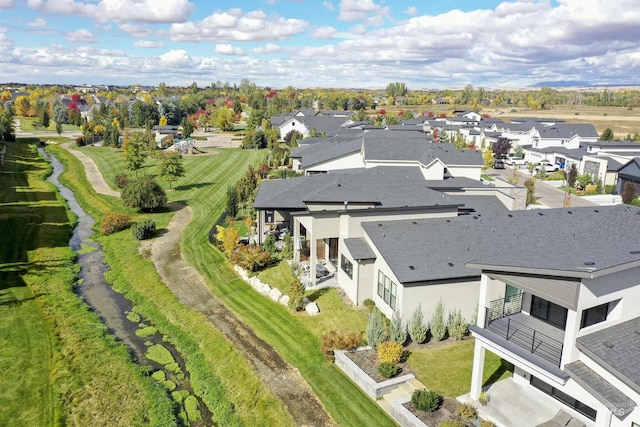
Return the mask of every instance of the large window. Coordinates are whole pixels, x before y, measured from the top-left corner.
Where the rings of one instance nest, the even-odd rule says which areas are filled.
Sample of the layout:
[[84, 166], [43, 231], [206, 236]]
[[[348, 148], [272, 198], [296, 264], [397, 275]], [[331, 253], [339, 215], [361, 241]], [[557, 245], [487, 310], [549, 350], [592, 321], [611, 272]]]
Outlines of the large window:
[[378, 273], [378, 294], [391, 308], [395, 310], [396, 306], [397, 294], [397, 285], [388, 277], [380, 270]]
[[353, 264], [343, 255], [341, 255], [341, 268], [346, 274], [350, 279], [352, 279], [353, 271]]
[[566, 328], [567, 309], [561, 306], [534, 295], [532, 296], [531, 311], [531, 315], [542, 320], [563, 330]]
[[581, 324], [581, 328], [583, 328], [602, 322], [606, 320], [609, 309], [609, 302], [601, 305], [589, 308], [590, 309], [583, 310], [582, 315]]
[[595, 422], [597, 411], [563, 392], [535, 377], [532, 375], [530, 381], [531, 385], [551, 396], [592, 420]]

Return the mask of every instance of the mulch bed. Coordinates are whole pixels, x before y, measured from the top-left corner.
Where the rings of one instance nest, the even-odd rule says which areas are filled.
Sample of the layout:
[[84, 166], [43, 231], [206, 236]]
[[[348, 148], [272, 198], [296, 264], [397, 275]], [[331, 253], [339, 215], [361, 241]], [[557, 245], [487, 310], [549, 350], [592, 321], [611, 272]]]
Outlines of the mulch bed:
[[[442, 422], [448, 419], [456, 419], [460, 420], [460, 418], [455, 415], [459, 403], [455, 399], [451, 398], [445, 397], [442, 405], [436, 411], [430, 412], [422, 411], [415, 408], [411, 402], [406, 403], [404, 406], [429, 427], [437, 427]], [[467, 425], [472, 426], [474, 425], [467, 423]]]
[[[371, 378], [378, 383], [388, 380], [380, 375], [377, 370], [378, 360], [377, 352], [372, 349], [364, 350], [352, 352], [347, 352], [346, 355]], [[413, 373], [409, 364], [405, 362], [398, 363], [400, 370], [396, 377]]]

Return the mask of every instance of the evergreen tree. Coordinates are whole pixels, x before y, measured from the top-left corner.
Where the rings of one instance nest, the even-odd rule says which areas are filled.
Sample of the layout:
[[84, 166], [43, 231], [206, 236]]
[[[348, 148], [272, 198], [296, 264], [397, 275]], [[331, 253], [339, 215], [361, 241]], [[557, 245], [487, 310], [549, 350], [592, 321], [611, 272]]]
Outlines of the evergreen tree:
[[574, 187], [578, 176], [578, 170], [575, 163], [572, 163], [572, 164], [567, 175], [567, 185], [570, 187]]
[[227, 188], [226, 212], [228, 217], [235, 218], [238, 212], [238, 207], [239, 199], [238, 195], [237, 186], [233, 185]]
[[625, 182], [621, 193], [622, 202], [629, 205], [634, 201], [637, 195], [637, 191], [636, 186], [634, 183], [630, 182]]
[[386, 341], [386, 327], [383, 314], [376, 307], [370, 315], [365, 334], [366, 334], [367, 342], [369, 346], [375, 349], [382, 342]]
[[401, 318], [395, 311], [391, 320], [389, 328], [389, 339], [401, 345], [402, 345], [406, 342], [407, 336], [407, 331]]
[[142, 210], [153, 210], [165, 205], [167, 201], [167, 198], [165, 193], [161, 186], [157, 184], [154, 179], [148, 176], [144, 176], [139, 179], [129, 182], [127, 186], [121, 191], [121, 197], [125, 206], [136, 208]]
[[444, 319], [444, 304], [441, 299], [437, 304], [434, 312], [431, 319], [430, 326], [431, 333], [436, 340], [440, 341], [444, 339], [446, 335], [447, 331], [447, 326]]
[[421, 304], [419, 303], [412, 315], [408, 325], [409, 335], [414, 343], [419, 344], [425, 341], [427, 336], [427, 328], [424, 322], [423, 312], [422, 311]]

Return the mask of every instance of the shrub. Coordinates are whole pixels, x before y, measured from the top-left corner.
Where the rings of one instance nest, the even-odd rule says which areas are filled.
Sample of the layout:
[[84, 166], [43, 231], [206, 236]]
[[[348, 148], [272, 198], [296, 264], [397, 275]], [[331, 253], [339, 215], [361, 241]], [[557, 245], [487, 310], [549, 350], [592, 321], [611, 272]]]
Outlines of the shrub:
[[588, 195], [593, 195], [597, 194], [597, 185], [595, 184], [588, 184], [585, 188], [585, 194]]
[[394, 376], [399, 372], [399, 368], [397, 364], [396, 363], [388, 362], [383, 362], [379, 364], [377, 368], [378, 372], [382, 377], [386, 378], [390, 378]]
[[448, 328], [449, 334], [452, 337], [456, 340], [462, 340], [468, 331], [468, 325], [461, 313], [459, 309], [450, 314], [449, 324]]
[[475, 407], [468, 403], [464, 403], [460, 405], [459, 405], [457, 409], [456, 410], [456, 415], [457, 415], [465, 420], [476, 420], [478, 417], [477, 411]]
[[129, 183], [129, 176], [124, 173], [120, 173], [116, 175], [115, 179], [115, 183], [118, 188], [121, 189], [125, 188]]
[[524, 181], [524, 184], [527, 190], [526, 199], [526, 205], [528, 206], [533, 204], [537, 201], [535, 194], [535, 181], [533, 178], [529, 178]]
[[488, 403], [489, 399], [488, 393], [486, 391], [482, 391], [479, 396], [478, 400], [481, 405], [484, 406]]
[[276, 244], [276, 240], [273, 236], [269, 236], [265, 239], [264, 244], [264, 249], [272, 255], [274, 255], [277, 251]]
[[625, 204], [632, 204], [632, 203], [635, 199], [637, 195], [636, 185], [634, 183], [630, 182], [625, 182], [622, 189], [621, 194], [622, 202]]
[[372, 299], [368, 298], [363, 301], [363, 305], [368, 309], [370, 313], [373, 311], [376, 306], [374, 301]]
[[438, 424], [438, 427], [466, 427], [465, 423], [459, 420], [455, 419], [447, 419]]
[[494, 423], [488, 420], [481, 420], [480, 423], [480, 427], [496, 427]]
[[164, 206], [167, 202], [167, 198], [166, 194], [160, 185], [152, 178], [148, 176], [144, 176], [141, 178], [130, 182], [122, 189], [121, 196], [123, 202], [126, 206], [143, 210], [153, 210], [159, 207]]
[[102, 217], [101, 224], [101, 231], [102, 235], [106, 236], [125, 229], [130, 225], [131, 221], [130, 216], [123, 213], [112, 212], [106, 214]]
[[389, 331], [389, 336], [390, 340], [402, 345], [406, 342], [407, 337], [407, 333], [406, 328], [403, 323], [401, 318], [395, 311], [391, 320]]
[[366, 330], [366, 336], [368, 345], [375, 349], [376, 349], [378, 345], [386, 339], [386, 327], [383, 314], [378, 309], [374, 309], [370, 315]]
[[334, 330], [333, 330], [328, 333], [321, 336], [321, 344], [320, 351], [324, 354], [325, 359], [333, 361], [334, 359], [334, 350], [352, 350], [357, 348], [363, 341], [363, 337], [361, 332], [358, 333], [345, 331], [340, 333]]
[[416, 409], [428, 412], [433, 412], [439, 408], [442, 402], [442, 395], [434, 391], [430, 391], [425, 389], [420, 389], [414, 391], [411, 398], [411, 402]]
[[239, 248], [230, 254], [230, 261], [240, 266], [248, 271], [255, 272], [262, 269], [271, 263], [271, 256], [269, 253], [259, 246], [240, 246]]
[[447, 327], [444, 320], [444, 303], [440, 300], [436, 306], [436, 308], [431, 319], [430, 327], [431, 333], [435, 339], [440, 341], [444, 339], [446, 335], [447, 331]]
[[131, 228], [132, 232], [134, 238], [138, 240], [144, 240], [153, 237], [155, 234], [156, 229], [156, 225], [154, 221], [148, 219], [139, 223], [137, 222], [132, 224]]
[[409, 335], [414, 343], [419, 344], [425, 341], [427, 336], [427, 328], [424, 323], [424, 319], [420, 302], [412, 315], [408, 327]]
[[396, 342], [392, 341], [386, 341], [379, 344], [377, 349], [378, 353], [378, 358], [383, 362], [390, 362], [396, 364], [400, 361], [402, 354], [402, 345]]
[[299, 279], [295, 277], [292, 282], [289, 288], [289, 296], [290, 298], [288, 304], [291, 309], [295, 311], [298, 311], [302, 309], [304, 302], [304, 296], [306, 288]]

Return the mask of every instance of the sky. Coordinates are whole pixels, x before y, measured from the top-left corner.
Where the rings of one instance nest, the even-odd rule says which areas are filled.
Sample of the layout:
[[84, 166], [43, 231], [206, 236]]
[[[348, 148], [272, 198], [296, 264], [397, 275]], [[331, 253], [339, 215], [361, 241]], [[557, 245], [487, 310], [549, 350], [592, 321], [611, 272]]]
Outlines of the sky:
[[487, 88], [522, 88], [542, 82], [579, 81], [594, 85], [640, 84], [640, 0], [262, 0], [225, 1], [211, 0], [0, 0], [0, 82], [70, 84], [156, 85], [163, 82], [169, 86], [185, 86], [197, 82], [202, 88], [218, 81], [234, 84], [247, 79], [259, 86], [309, 88], [319, 87], [383, 89], [391, 82], [404, 82], [408, 89], [462, 88], [468, 85]]

